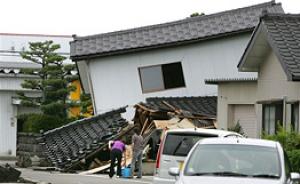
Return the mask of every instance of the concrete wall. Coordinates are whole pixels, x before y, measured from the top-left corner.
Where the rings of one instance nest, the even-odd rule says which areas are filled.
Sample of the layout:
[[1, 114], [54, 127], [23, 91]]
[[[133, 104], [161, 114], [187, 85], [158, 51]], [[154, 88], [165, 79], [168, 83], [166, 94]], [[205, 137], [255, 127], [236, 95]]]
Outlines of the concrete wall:
[[17, 157], [18, 157], [17, 161], [17, 165], [21, 167], [40, 166], [50, 166], [50, 165], [47, 160], [44, 150], [45, 149], [44, 144], [40, 144], [43, 140], [39, 139], [42, 135], [41, 134], [25, 133], [19, 132], [17, 135], [17, 148], [18, 146], [17, 153]]
[[[230, 37], [177, 47], [152, 50], [130, 54], [106, 57], [95, 59], [88, 62], [88, 73], [90, 77], [91, 84], [89, 85], [93, 92], [96, 109], [96, 114], [106, 110], [119, 107], [125, 105], [132, 105], [144, 100], [146, 97], [161, 96], [194, 96], [217, 95], [217, 90], [216, 86], [209, 86], [204, 84], [204, 79], [213, 78], [225, 78], [253, 76], [257, 74], [251, 73], [238, 73], [236, 66], [245, 48], [251, 34], [244, 34], [238, 36]], [[175, 62], [181, 62], [183, 70], [186, 87], [166, 90], [157, 92], [147, 93], [142, 92], [138, 69], [140, 67], [164, 64]]]

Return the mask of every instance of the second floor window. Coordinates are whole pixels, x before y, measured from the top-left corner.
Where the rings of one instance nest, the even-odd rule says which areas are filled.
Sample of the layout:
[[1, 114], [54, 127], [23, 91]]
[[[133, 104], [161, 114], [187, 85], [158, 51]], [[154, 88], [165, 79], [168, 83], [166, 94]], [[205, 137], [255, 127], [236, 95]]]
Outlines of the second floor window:
[[174, 88], [185, 87], [185, 83], [183, 73], [182, 67], [180, 62], [175, 62], [177, 63], [174, 63], [159, 65], [144, 67], [139, 68], [139, 71], [142, 89], [143, 92], [151, 92]]

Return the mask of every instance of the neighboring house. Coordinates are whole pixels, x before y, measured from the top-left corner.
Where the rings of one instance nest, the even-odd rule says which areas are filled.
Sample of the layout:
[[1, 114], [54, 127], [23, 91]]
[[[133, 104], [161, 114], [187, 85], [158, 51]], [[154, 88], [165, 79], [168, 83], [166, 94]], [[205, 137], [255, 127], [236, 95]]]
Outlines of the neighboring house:
[[20, 105], [20, 101], [17, 97], [17, 92], [22, 91], [33, 96], [35, 95], [39, 95], [39, 92], [34, 91], [26, 90], [21, 87], [21, 83], [26, 79], [32, 78], [36, 76], [26, 75], [22, 73], [22, 69], [27, 68], [37, 68], [41, 66], [32, 63], [21, 58], [19, 54], [28, 48], [28, 42], [35, 42], [39, 41], [52, 40], [56, 43], [61, 44], [60, 54], [69, 57], [69, 42], [73, 38], [70, 36], [45, 35], [29, 34], [22, 34], [0, 33], [0, 157], [16, 156], [17, 131], [21, 126], [17, 119], [17, 115], [33, 112], [37, 112], [37, 109], [25, 107]]
[[71, 42], [71, 59], [77, 63], [82, 84], [85, 92], [90, 93], [93, 99], [95, 114], [125, 105], [133, 105], [140, 101], [144, 101], [146, 97], [179, 96], [201, 96], [214, 95], [218, 92], [216, 86], [206, 86], [204, 82], [205, 78], [234, 77], [255, 77], [256, 73], [239, 73], [234, 69], [244, 50], [253, 30], [258, 23], [263, 10], [274, 13], [284, 13], [281, 5], [273, 1], [248, 7], [207, 15], [186, 18], [178, 21], [132, 29], [83, 37], [74, 36], [74, 41]]
[[218, 84], [218, 111], [217, 115], [219, 125], [224, 128], [232, 126], [238, 122], [242, 125], [246, 134], [250, 137], [260, 137], [263, 132], [270, 134], [275, 134], [280, 125], [285, 128], [291, 128], [299, 132], [299, 122], [300, 76], [300, 15], [280, 14], [267, 14], [261, 18], [259, 25], [256, 28], [238, 66], [239, 72], [254, 72], [258, 74], [257, 79], [231, 80], [230, 79], [224, 80], [217, 79], [205, 81], [209, 84]]

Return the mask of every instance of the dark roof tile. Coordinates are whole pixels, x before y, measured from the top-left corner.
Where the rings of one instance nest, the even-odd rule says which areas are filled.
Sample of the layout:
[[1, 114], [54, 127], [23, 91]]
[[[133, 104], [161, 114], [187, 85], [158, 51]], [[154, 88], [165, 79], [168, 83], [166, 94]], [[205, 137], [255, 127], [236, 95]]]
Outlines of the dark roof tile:
[[300, 15], [284, 14], [268, 14], [261, 18], [262, 24], [266, 30], [268, 34], [268, 39], [273, 49], [277, 55], [280, 61], [284, 67], [283, 67], [287, 74], [292, 77], [291, 81], [292, 80], [299, 80], [299, 77], [293, 79], [293, 76], [299, 76], [298, 74], [300, 71]]
[[101, 56], [111, 54], [115, 54], [119, 52], [130, 52], [136, 49], [143, 49], [159, 47], [164, 47], [169, 45], [193, 41], [197, 41], [227, 34], [232, 34], [241, 31], [252, 30], [258, 23], [263, 10], [267, 10], [268, 12], [279, 13], [284, 13], [281, 4], [276, 4], [274, 0], [270, 2], [264, 3], [252, 6], [218, 13], [210, 15], [199, 16], [168, 23], [142, 27], [138, 28], [115, 32], [82, 37], [75, 37], [74, 41], [71, 42], [71, 57], [73, 60], [77, 60], [88, 57]]
[[205, 115], [209, 117], [215, 118], [216, 117], [217, 105], [217, 97], [215, 96], [207, 96], [203, 97], [161, 97], [147, 98], [145, 103], [142, 104], [149, 108], [154, 110], [171, 111], [171, 112], [175, 110], [168, 106], [163, 102], [166, 102], [177, 109], [188, 111], [193, 114], [196, 115]]

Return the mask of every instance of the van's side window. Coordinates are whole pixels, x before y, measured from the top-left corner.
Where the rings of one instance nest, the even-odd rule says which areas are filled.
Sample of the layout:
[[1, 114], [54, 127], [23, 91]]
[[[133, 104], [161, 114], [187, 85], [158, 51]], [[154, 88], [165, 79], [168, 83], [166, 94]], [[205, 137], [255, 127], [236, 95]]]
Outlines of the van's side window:
[[[164, 146], [163, 154], [167, 155], [182, 156], [187, 156], [187, 155], [194, 144], [198, 142], [198, 140], [199, 140], [204, 137], [198, 134], [177, 134], [173, 133], [175, 134], [168, 134], [165, 141]], [[207, 137], [207, 135], [204, 136]]]

